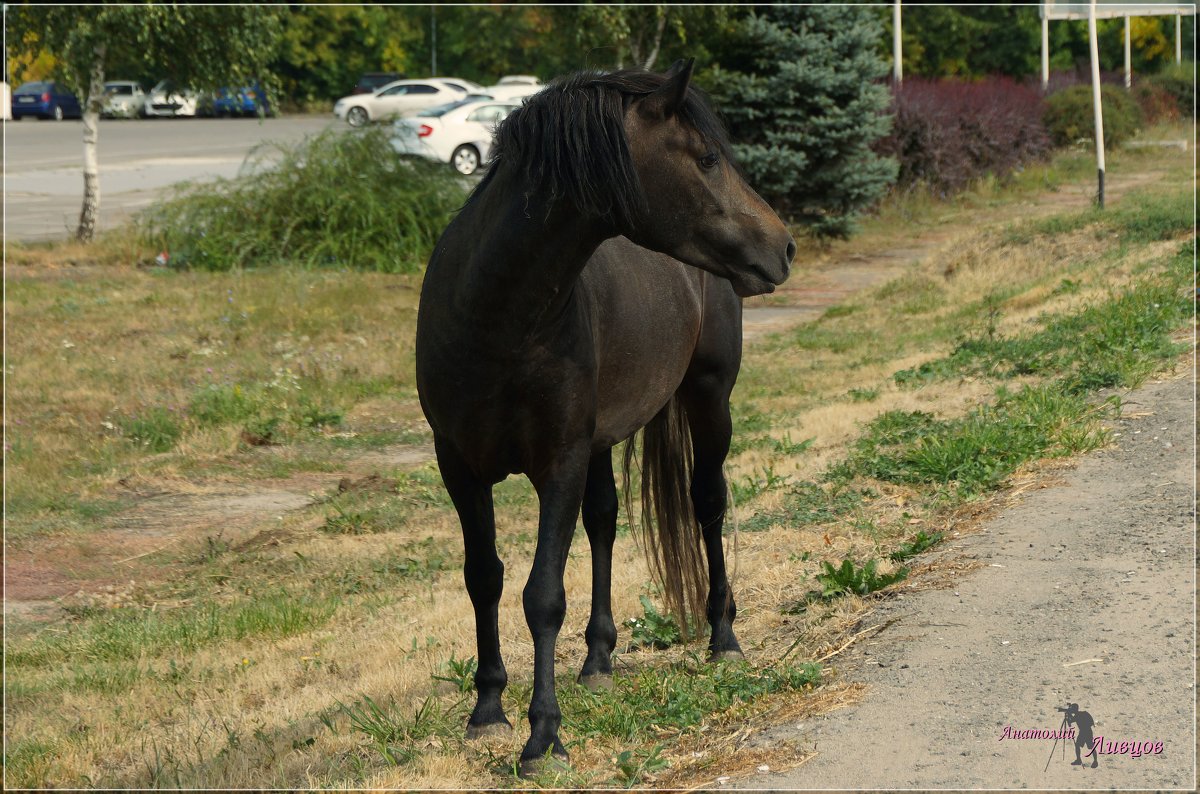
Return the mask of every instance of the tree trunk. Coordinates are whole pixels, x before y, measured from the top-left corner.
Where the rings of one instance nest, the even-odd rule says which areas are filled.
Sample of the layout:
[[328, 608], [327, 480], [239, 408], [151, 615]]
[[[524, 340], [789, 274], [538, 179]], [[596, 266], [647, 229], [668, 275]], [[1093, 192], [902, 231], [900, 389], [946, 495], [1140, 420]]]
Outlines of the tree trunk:
[[665, 6], [658, 7], [659, 13], [656, 30], [653, 41], [653, 48], [642, 64], [642, 69], [651, 70], [658, 56], [660, 50], [669, 11], [669, 7]]
[[82, 116], [83, 123], [84, 197], [76, 237], [81, 242], [89, 242], [94, 238], [100, 202], [100, 188], [98, 162], [98, 128], [104, 97], [104, 65], [105, 47], [101, 45], [95, 49], [86, 102]]

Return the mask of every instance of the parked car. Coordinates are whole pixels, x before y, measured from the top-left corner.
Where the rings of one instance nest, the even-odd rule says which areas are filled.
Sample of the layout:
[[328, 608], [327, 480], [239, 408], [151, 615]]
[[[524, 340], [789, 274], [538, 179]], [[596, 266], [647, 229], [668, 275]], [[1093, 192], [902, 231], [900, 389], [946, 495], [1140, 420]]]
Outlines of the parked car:
[[212, 100], [211, 109], [214, 115], [221, 116], [241, 115], [246, 116], [257, 116], [261, 113], [265, 116], [274, 115], [261, 86], [257, 85], [237, 88], [227, 87], [218, 89]]
[[457, 89], [461, 91], [465, 94], [480, 94], [484, 93], [483, 88], [480, 84], [460, 78], [454, 77], [427, 78], [432, 81], [441, 83]]
[[460, 174], [469, 175], [475, 173], [488, 158], [496, 125], [521, 105], [515, 102], [486, 99], [467, 99], [424, 110], [412, 117], [396, 120], [391, 141], [393, 148], [402, 155], [415, 155], [451, 164]]
[[354, 127], [361, 127], [369, 122], [398, 117], [409, 116], [427, 108], [446, 104], [464, 98], [466, 92], [432, 80], [400, 80], [387, 85], [372, 94], [351, 95], [338, 100], [334, 106], [334, 116], [347, 122]]
[[355, 86], [350, 93], [351, 95], [360, 94], [369, 94], [374, 92], [385, 85], [406, 78], [405, 74], [390, 72], [369, 72], [363, 74]]
[[494, 85], [482, 88], [482, 93], [497, 100], [514, 101], [530, 96], [540, 91], [544, 86], [539, 83], [507, 82]]
[[526, 85], [541, 86], [541, 81], [536, 76], [528, 75], [507, 75], [502, 77], [498, 80], [497, 85]]
[[143, 112], [146, 117], [175, 117], [182, 116], [193, 117], [197, 115], [198, 101], [198, 96], [196, 92], [190, 89], [178, 87], [168, 80], [162, 80], [149, 93], [146, 97], [143, 104]]
[[34, 116], [39, 118], [61, 120], [69, 117], [78, 118], [82, 116], [81, 107], [77, 98], [64, 87], [52, 81], [38, 81], [23, 84], [14, 91], [12, 97], [12, 117], [14, 121], [29, 116]]
[[130, 118], [143, 115], [146, 92], [138, 82], [118, 80], [105, 82], [105, 98], [101, 113], [103, 117], [115, 118]]

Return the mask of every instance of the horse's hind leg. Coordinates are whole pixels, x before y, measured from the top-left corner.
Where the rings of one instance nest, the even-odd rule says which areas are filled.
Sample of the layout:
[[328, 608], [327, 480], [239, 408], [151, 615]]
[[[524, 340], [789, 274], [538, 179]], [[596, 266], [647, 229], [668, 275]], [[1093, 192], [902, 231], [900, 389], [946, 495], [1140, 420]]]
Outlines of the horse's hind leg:
[[712, 659], [741, 659], [742, 653], [732, 626], [737, 611], [727, 576], [723, 551], [722, 534], [727, 502], [723, 465], [729, 450], [732, 432], [729, 404], [732, 381], [713, 373], [685, 380], [680, 392], [687, 412], [694, 454], [693, 475], [690, 491], [695, 515], [701, 530], [707, 558], [710, 585], [707, 601], [707, 617], [711, 628], [710, 651]]
[[504, 566], [497, 554], [493, 502], [490, 484], [479, 480], [462, 461], [459, 455], [446, 444], [438, 443], [436, 447], [438, 461], [443, 480], [459, 515], [464, 541], [464, 580], [475, 611], [478, 660], [475, 683], [479, 698], [467, 724], [467, 738], [472, 739], [511, 730], [511, 724], [505, 717], [501, 703], [501, 695], [508, 681], [501, 655], [498, 630], [498, 605], [503, 587]]
[[585, 634], [588, 652], [579, 677], [580, 682], [589, 689], [610, 689], [612, 685], [611, 656], [615, 647], [617, 634], [611, 610], [611, 571], [613, 543], [615, 538], [618, 503], [612, 466], [611, 451], [607, 449], [594, 455], [590, 460], [582, 506], [582, 518], [591, 549], [592, 561], [592, 589], [591, 614]]

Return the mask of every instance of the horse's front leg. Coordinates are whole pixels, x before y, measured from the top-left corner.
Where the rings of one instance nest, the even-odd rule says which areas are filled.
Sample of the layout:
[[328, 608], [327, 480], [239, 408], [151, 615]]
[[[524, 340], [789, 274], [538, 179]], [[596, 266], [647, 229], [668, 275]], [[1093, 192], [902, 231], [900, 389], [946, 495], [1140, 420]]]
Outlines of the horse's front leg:
[[454, 449], [444, 442], [436, 442], [437, 459], [443, 480], [459, 515], [464, 542], [464, 580], [475, 612], [478, 660], [475, 682], [478, 700], [468, 722], [466, 733], [468, 740], [511, 731], [511, 725], [503, 713], [501, 695], [508, 681], [501, 655], [498, 628], [498, 605], [503, 589], [504, 566], [497, 554], [493, 502], [491, 485], [480, 480], [469, 468]]
[[585, 487], [589, 453], [586, 445], [579, 446], [556, 459], [545, 471], [531, 477], [540, 501], [538, 537], [532, 569], [523, 594], [523, 606], [534, 645], [534, 675], [533, 692], [528, 712], [531, 734], [521, 754], [521, 769], [523, 775], [536, 774], [548, 753], [564, 761], [569, 759], [559, 737], [561, 715], [555, 691], [555, 644], [566, 612], [566, 599], [563, 581], [566, 562]]
[[617, 632], [611, 609], [611, 583], [612, 551], [615, 538], [618, 502], [612, 466], [611, 450], [607, 449], [593, 455], [589, 464], [582, 506], [582, 519], [590, 544], [592, 560], [591, 612], [585, 635], [587, 646], [587, 655], [580, 672], [579, 682], [591, 690], [612, 689], [612, 673], [611, 656], [616, 646]]

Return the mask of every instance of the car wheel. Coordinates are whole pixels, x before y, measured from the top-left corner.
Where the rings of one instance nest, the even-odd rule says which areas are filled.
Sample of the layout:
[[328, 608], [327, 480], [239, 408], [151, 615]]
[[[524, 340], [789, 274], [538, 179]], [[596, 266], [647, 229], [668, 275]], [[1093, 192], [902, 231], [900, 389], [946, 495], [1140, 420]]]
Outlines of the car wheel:
[[55, 106], [52, 113], [54, 120], [58, 121], [62, 121], [64, 118], [64, 114], [63, 110], [61, 106]]
[[451, 159], [451, 163], [458, 172], [463, 175], [470, 175], [476, 172], [480, 165], [480, 155], [477, 149], [471, 145], [461, 145], [455, 149]]
[[351, 127], [362, 127], [370, 121], [369, 115], [365, 109], [361, 107], [352, 107], [347, 113], [347, 121]]

